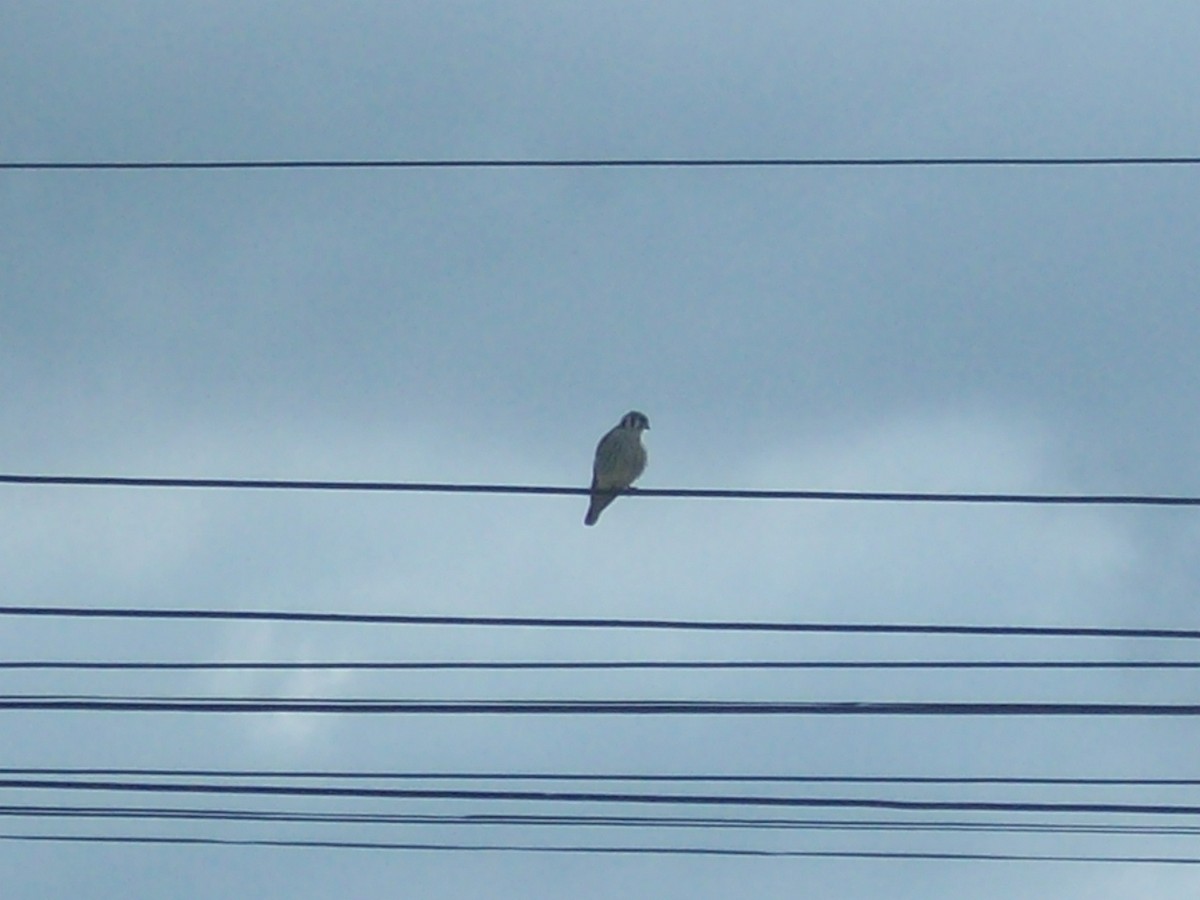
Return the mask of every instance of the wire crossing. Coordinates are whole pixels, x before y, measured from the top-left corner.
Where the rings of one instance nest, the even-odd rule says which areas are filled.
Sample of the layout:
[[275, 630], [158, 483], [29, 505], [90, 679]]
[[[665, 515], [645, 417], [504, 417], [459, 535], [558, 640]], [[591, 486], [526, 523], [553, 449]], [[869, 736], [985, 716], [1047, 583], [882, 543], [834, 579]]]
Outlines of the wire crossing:
[[860, 156], [802, 157], [793, 156], [720, 158], [716, 157], [537, 158], [389, 159], [196, 160], [100, 161], [18, 161], [0, 162], [0, 171], [106, 171], [350, 169], [628, 169], [636, 168], [687, 169], [922, 168], [1192, 166], [1200, 164], [1200, 155], [1106, 155], [1102, 156], [1048, 156], [864, 157]]
[[[591, 490], [586, 487], [503, 484], [372, 481], [100, 476], [18, 474], [0, 474], [0, 484], [53, 486], [182, 489], [222, 489], [345, 492], [491, 494], [559, 496], [588, 496]], [[1131, 494], [1064, 494], [802, 490], [710, 489], [706, 488], [629, 488], [623, 493], [628, 496], [656, 498], [787, 500], [860, 502], [992, 504], [1011, 505], [1092, 505], [1187, 507], [1200, 506], [1200, 496]]]

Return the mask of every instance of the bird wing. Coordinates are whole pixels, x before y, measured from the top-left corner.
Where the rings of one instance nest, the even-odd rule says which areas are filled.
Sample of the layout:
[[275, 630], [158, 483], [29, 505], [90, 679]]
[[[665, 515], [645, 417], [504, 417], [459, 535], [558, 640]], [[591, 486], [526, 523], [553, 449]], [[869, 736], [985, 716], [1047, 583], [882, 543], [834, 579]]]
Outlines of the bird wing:
[[593, 488], [622, 490], [629, 487], [645, 468], [646, 454], [636, 434], [617, 429], [605, 435], [597, 447], [593, 472]]
[[597, 447], [594, 462], [591, 490], [591, 500], [585, 520], [586, 525], [594, 525], [600, 514], [620, 493], [629, 488], [646, 467], [647, 455], [637, 431], [618, 427], [603, 436]]

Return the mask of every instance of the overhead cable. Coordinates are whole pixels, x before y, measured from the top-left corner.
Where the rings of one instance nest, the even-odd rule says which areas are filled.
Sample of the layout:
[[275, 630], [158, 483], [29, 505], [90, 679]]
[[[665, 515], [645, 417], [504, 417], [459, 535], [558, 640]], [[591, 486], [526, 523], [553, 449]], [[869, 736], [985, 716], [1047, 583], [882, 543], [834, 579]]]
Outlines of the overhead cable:
[[1191, 155], [1017, 156], [980, 155], [976, 156], [849, 156], [803, 157], [793, 156], [751, 157], [497, 158], [434, 159], [427, 158], [224, 160], [164, 160], [58, 161], [36, 160], [0, 162], [0, 170], [51, 171], [241, 170], [336, 169], [489, 169], [652, 168], [667, 169], [760, 168], [892, 168], [1186, 166], [1200, 165], [1200, 156]]
[[531, 700], [446, 700], [436, 699], [141, 697], [80, 695], [0, 695], [0, 711], [116, 712], [127, 713], [295, 713], [381, 715], [745, 715], [896, 716], [1059, 716], [1190, 717], [1200, 715], [1200, 704], [1137, 703], [965, 702], [850, 701], [838, 702], [786, 701], [634, 700], [581, 700], [573, 699]]
[[840, 623], [761, 621], [499, 616], [325, 612], [233, 609], [36, 606], [0, 605], [0, 616], [67, 618], [99, 618], [169, 620], [266, 621], [306, 623], [588, 629], [618, 629], [723, 632], [765, 632], [826, 634], [961, 635], [1018, 637], [1200, 639], [1200, 629], [996, 625]]
[[599, 782], [695, 783], [782, 784], [867, 784], [1011, 786], [1200, 787], [1200, 778], [1148, 778], [1126, 777], [842, 775], [747, 774], [725, 773], [650, 773], [540, 772], [386, 771], [147, 768], [74, 767], [0, 767], [0, 775], [40, 776], [94, 776], [261, 779], [283, 780], [470, 781], [574, 781]]
[[161, 819], [183, 821], [256, 822], [280, 822], [322, 825], [417, 825], [546, 827], [565, 828], [603, 827], [726, 830], [951, 832], [1006, 834], [1113, 836], [1200, 836], [1200, 825], [1103, 824], [1072, 821], [895, 819], [795, 818], [772, 816], [754, 817], [738, 816], [580, 815], [509, 813], [471, 813], [461, 814], [301, 811], [269, 809], [121, 806], [27, 805], [0, 805], [0, 816], [14, 818], [107, 819]]
[[179, 794], [476, 801], [512, 801], [546, 803], [579, 803], [782, 808], [868, 809], [916, 812], [984, 812], [1176, 816], [1200, 816], [1200, 805], [1173, 803], [1091, 802], [1063, 801], [1050, 802], [910, 799], [887, 797], [848, 797], [759, 794], [740, 795], [720, 793], [711, 794], [616, 791], [508, 790], [488, 789], [414, 788], [211, 782], [177, 782], [51, 778], [0, 778], [0, 788], [18, 790], [80, 791]]
[[498, 671], [743, 670], [1110, 670], [1116, 669], [1187, 670], [1200, 668], [1200, 660], [806, 660], [678, 660], [506, 661], [502, 660], [376, 661], [182, 661], [44, 660], [0, 660], [0, 670], [175, 671], [469, 671], [477, 670]]
[[[224, 489], [355, 492], [493, 494], [587, 496], [591, 490], [586, 487], [502, 484], [371, 481], [95, 476], [20, 474], [0, 474], [0, 484], [89, 487]], [[933, 503], [1069, 505], [1200, 506], [1200, 496], [1128, 494], [1070, 494], [864, 491], [656, 488], [630, 488], [622, 493], [631, 496], [649, 498], [681, 498]]]
[[663, 855], [859, 860], [997, 861], [1010, 862], [1146, 864], [1161, 865], [1200, 865], [1200, 857], [1168, 856], [1123, 856], [1049, 855], [1002, 853], [884, 851], [790, 850], [714, 847], [657, 846], [636, 845], [624, 846], [483, 844], [264, 839], [197, 837], [167, 837], [155, 835], [141, 835], [15, 834], [0, 834], [0, 841], [179, 846], [378, 850], [383, 851], [572, 854], [659, 856]]

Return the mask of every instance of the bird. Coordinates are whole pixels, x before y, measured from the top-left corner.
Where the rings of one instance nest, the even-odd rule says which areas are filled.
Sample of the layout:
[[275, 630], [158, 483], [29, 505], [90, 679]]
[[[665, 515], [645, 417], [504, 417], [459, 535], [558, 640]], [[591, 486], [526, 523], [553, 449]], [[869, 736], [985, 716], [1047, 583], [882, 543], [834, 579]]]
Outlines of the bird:
[[651, 427], [646, 414], [636, 411], [630, 411], [623, 416], [617, 425], [602, 437], [596, 448], [590, 492], [590, 503], [583, 523], [588, 526], [595, 525], [601, 513], [622, 492], [629, 488], [644, 471], [647, 463], [647, 453], [641, 441], [641, 433]]

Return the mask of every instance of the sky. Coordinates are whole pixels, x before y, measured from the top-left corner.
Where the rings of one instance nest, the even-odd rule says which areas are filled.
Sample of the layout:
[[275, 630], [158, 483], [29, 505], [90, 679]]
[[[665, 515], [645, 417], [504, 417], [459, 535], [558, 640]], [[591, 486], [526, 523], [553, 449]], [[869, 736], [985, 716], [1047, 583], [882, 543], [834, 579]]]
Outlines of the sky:
[[[0, 171], [0, 469], [3, 473], [587, 485], [596, 440], [631, 408], [650, 416], [643, 487], [1200, 495], [1196, 417], [1200, 195], [1193, 166], [996, 168], [608, 168], [402, 170]], [[1200, 151], [1200, 102], [1194, 89], [1200, 10], [1172, 2], [550, 3], [44, 3], [0, 8], [0, 162], [263, 160], [1171, 156]], [[1195, 628], [1198, 522], [1191, 509], [880, 504], [622, 497], [587, 529], [584, 497], [168, 490], [0, 485], [0, 559], [6, 605], [454, 615]], [[1200, 885], [1194, 867], [526, 852], [360, 850], [14, 841], [16, 834], [845, 851], [1192, 856], [1194, 841], [1168, 836], [429, 825], [321, 825], [12, 816], [17, 803], [450, 814], [754, 814], [750, 809], [172, 796], [4, 789], [0, 875], [21, 898], [383, 895], [397, 889], [424, 897], [793, 896], [799, 884], [821, 896], [1017, 897], [1179, 897]], [[194, 714], [3, 711], [0, 768], [391, 772], [1196, 778], [1196, 725], [1187, 718]], [[1194, 659], [1188, 642], [457, 628], [8, 617], [0, 628], [0, 659], [140, 661], [871, 659]], [[1189, 671], [90, 671], [5, 670], [3, 694], [395, 698], [1192, 703]], [[1198, 803], [1195, 789], [881, 785], [698, 786], [679, 791], [955, 800]]]

